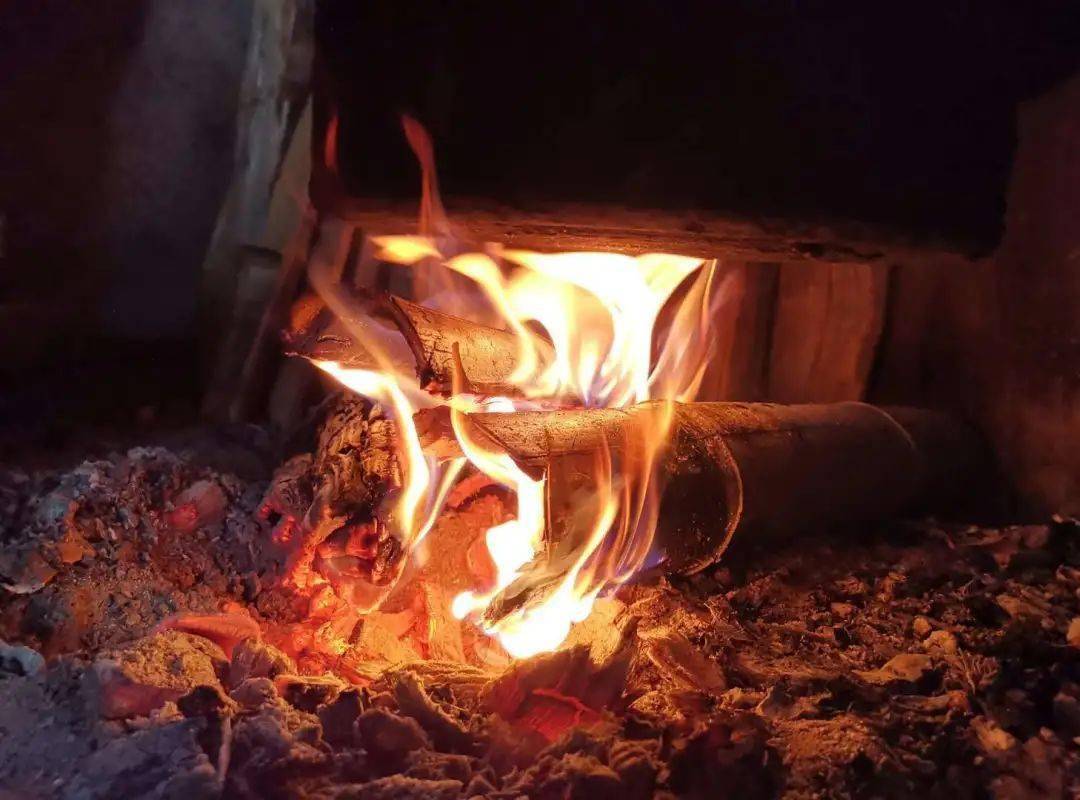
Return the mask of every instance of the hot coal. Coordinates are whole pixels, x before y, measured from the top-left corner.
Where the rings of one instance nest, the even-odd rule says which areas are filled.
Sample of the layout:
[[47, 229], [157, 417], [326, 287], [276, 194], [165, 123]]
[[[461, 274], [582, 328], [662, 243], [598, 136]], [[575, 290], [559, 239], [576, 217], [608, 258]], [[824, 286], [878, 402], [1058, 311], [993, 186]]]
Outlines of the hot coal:
[[[281, 587], [285, 559], [256, 513], [266, 485], [222, 473], [163, 450], [123, 453], [66, 471], [5, 476], [5, 539], [21, 557], [34, 551], [53, 572], [39, 589], [0, 594], [4, 647], [0, 652], [0, 784], [18, 796], [63, 797], [167, 796], [216, 797], [716, 797], [738, 788], [745, 797], [904, 796], [946, 790], [959, 796], [1068, 797], [1077, 792], [1075, 736], [1080, 735], [1080, 529], [1070, 521], [1002, 528], [922, 523], [866, 527], [861, 536], [753, 547], [696, 576], [628, 585], [602, 603], [560, 652], [501, 666], [480, 657], [487, 638], [462, 625], [457, 661], [429, 623], [448, 625], [427, 583], [454, 590], [453, 578], [468, 582], [466, 554], [448, 549], [506, 514], [495, 495], [479, 495], [451, 513], [431, 543], [448, 563], [412, 564], [380, 612], [356, 619], [334, 655], [318, 649], [320, 625], [336, 624], [312, 598]], [[192, 530], [176, 531], [166, 521], [178, 498], [206, 481], [220, 488], [227, 507]], [[412, 654], [408, 663], [391, 663], [379, 648], [393, 641]], [[87, 543], [78, 559], [63, 559], [76, 532]], [[5, 572], [9, 587], [31, 583]]]

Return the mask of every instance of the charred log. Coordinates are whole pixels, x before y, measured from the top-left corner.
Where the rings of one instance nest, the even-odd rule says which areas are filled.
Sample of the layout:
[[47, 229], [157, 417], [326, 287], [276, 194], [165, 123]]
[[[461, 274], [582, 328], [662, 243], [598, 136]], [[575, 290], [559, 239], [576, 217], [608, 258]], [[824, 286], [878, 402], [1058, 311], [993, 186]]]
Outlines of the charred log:
[[263, 515], [275, 525], [274, 540], [286, 550], [286, 572], [289, 579], [301, 587], [310, 583], [313, 570], [334, 585], [337, 592], [359, 611], [373, 610], [390, 590], [403, 565], [403, 548], [379, 519], [377, 513], [386, 496], [401, 483], [394, 453], [396, 432], [393, 422], [383, 417], [380, 408], [355, 395], [343, 395], [331, 409], [322, 428], [315, 453], [290, 459], [275, 475], [263, 507]]

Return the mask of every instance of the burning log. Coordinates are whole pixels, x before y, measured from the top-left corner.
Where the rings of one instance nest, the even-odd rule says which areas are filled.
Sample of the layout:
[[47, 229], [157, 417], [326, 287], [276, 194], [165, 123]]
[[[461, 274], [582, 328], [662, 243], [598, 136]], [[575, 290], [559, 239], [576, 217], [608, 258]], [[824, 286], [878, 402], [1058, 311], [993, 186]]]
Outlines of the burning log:
[[[285, 354], [303, 357], [315, 362], [332, 361], [345, 368], [370, 369], [384, 369], [388, 366], [406, 372], [415, 368], [413, 356], [385, 303], [363, 290], [347, 290], [340, 287], [342, 292], [344, 309], [353, 313], [341, 314], [342, 309], [330, 309], [319, 296], [312, 294], [303, 296], [293, 305], [289, 327], [283, 334]], [[390, 363], [382, 365], [372, 350], [374, 345]]]
[[[287, 352], [316, 361], [333, 361], [346, 368], [391, 369], [404, 374], [414, 369], [422, 385], [434, 392], [449, 394], [452, 390], [454, 371], [460, 367], [465, 392], [487, 395], [521, 395], [521, 388], [510, 381], [519, 360], [520, 343], [516, 334], [467, 320], [390, 295], [378, 298], [355, 288], [348, 293], [357, 313], [342, 318], [313, 297], [306, 297], [295, 305], [291, 329], [285, 335]], [[536, 343], [540, 365], [550, 364], [554, 359], [554, 352], [549, 343], [538, 339]], [[372, 343], [389, 359], [389, 364], [381, 363], [369, 350]]]
[[[518, 336], [511, 332], [486, 326], [415, 304], [397, 297], [390, 297], [388, 301], [400, 328], [415, 356], [422, 385], [446, 394], [452, 390], [454, 373], [459, 364], [464, 383], [463, 391], [489, 395], [519, 395], [521, 389], [509, 380], [518, 363], [520, 344]], [[554, 360], [554, 351], [541, 340], [538, 344], [540, 363], [545, 364]]]
[[[980, 465], [981, 449], [977, 436], [961, 422], [941, 413], [911, 408], [883, 408], [852, 402], [827, 405], [782, 406], [769, 404], [713, 403], [672, 404], [673, 422], [660, 466], [663, 492], [653, 549], [666, 572], [695, 574], [720, 558], [736, 532], [747, 539], [791, 537], [814, 527], [829, 527], [916, 511], [940, 511], [959, 494]], [[467, 418], [471, 433], [494, 450], [506, 453], [534, 479], [546, 475], [547, 524], [545, 550], [489, 607], [484, 617], [491, 623], [541, 598], [566, 572], [570, 553], [580, 547], [582, 508], [595, 493], [596, 471], [587, 467], [605, 454], [622, 462], [624, 472], [653, 416], [663, 411], [663, 403], [649, 402], [623, 410], [607, 409], [472, 415]]]
[[361, 610], [374, 609], [391, 588], [402, 567], [402, 543], [392, 537], [375, 513], [386, 495], [400, 480], [394, 455], [394, 423], [382, 417], [378, 408], [357, 397], [344, 397], [331, 410], [321, 430], [315, 456], [299, 456], [285, 463], [277, 472], [262, 505], [262, 516], [274, 524], [273, 538], [288, 554], [286, 568], [289, 579], [298, 586], [307, 586], [313, 568], [329, 581], [353, 606]]

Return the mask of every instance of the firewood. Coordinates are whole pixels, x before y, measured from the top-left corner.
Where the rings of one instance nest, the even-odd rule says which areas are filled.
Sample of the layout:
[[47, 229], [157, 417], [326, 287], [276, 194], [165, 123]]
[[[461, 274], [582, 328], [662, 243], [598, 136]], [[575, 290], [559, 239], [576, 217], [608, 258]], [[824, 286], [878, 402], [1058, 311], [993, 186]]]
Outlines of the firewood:
[[[717, 403], [674, 404], [674, 420], [663, 459], [668, 492], [685, 496], [696, 509], [716, 498], [717, 486], [730, 489], [717, 518], [769, 535], [793, 535], [810, 524], [832, 524], [890, 515], [914, 505], [920, 508], [947, 508], [962, 494], [963, 476], [978, 476], [984, 454], [980, 440], [964, 422], [943, 413], [904, 407], [878, 407], [853, 402], [824, 405], [783, 406], [771, 404]], [[613, 455], [625, 451], [661, 404], [655, 401], [623, 409], [587, 409], [467, 415], [470, 432], [494, 450], [507, 453], [533, 479], [552, 476], [572, 458], [590, 458], [606, 447]], [[424, 451], [448, 458], [462, 455], [454, 440], [445, 408], [419, 410], [414, 417]], [[702, 497], [695, 499], [690, 483], [702, 483]]]
[[[377, 370], [389, 368], [407, 374], [416, 368], [414, 356], [398, 326], [390, 314], [386, 301], [365, 290], [341, 285], [335, 287], [334, 309], [314, 293], [302, 296], [293, 305], [289, 327], [282, 336], [286, 355], [298, 356], [314, 361], [332, 361], [345, 368]], [[373, 349], [377, 349], [386, 363], [381, 363]]]
[[[336, 305], [344, 307], [350, 312], [342, 319], [341, 308], [326, 308], [318, 298], [304, 297], [294, 305], [293, 320], [285, 336], [286, 352], [316, 361], [333, 361], [344, 367], [364, 369], [391, 369], [405, 373], [415, 370], [422, 385], [434, 392], [449, 393], [452, 388], [456, 346], [465, 383], [464, 390], [480, 394], [520, 396], [521, 388], [509, 381], [519, 361], [519, 341], [514, 333], [480, 324], [416, 304], [394, 295], [377, 296], [359, 288], [337, 287]], [[554, 361], [554, 352], [548, 341], [536, 340], [540, 365]], [[373, 342], [383, 357], [382, 362], [365, 345]]]
[[[982, 454], [974, 433], [956, 419], [930, 411], [905, 408], [883, 408], [853, 402], [828, 405], [782, 406], [767, 404], [717, 403], [672, 404], [673, 421], [660, 459], [661, 513], [655, 543], [664, 571], [690, 575], [717, 561], [737, 530], [743, 538], [792, 537], [812, 526], [825, 527], [890, 516], [907, 511], [947, 509], [963, 482], [957, 476], [974, 476]], [[579, 555], [590, 516], [580, 512], [598, 495], [593, 464], [605, 452], [628, 474], [634, 474], [644, 432], [664, 404], [656, 400], [625, 409], [562, 410], [467, 415], [471, 434], [491, 449], [509, 454], [521, 469], [535, 479], [546, 476], [548, 523], [544, 552], [489, 606], [490, 619], [497, 619], [555, 588]], [[310, 525], [317, 516], [306, 514], [309, 530], [295, 563], [308, 565], [329, 534], [347, 528], [347, 519], [369, 518], [381, 497], [395, 485], [394, 428], [390, 420], [372, 420], [362, 406], [345, 404], [324, 431], [314, 473], [320, 476], [319, 500], [334, 524]], [[441, 457], [461, 455], [444, 407], [419, 411], [415, 417], [423, 448]], [[397, 560], [404, 552], [376, 526], [380, 558], [365, 567], [376, 596], [391, 588]], [[342, 559], [354, 565], [364, 560], [347, 555], [315, 562], [320, 569], [334, 571]]]
[[[244, 410], [240, 406], [253, 391], [251, 384], [258, 376], [253, 361], [251, 370], [247, 366], [257, 348], [252, 347], [261, 324], [264, 313], [276, 289], [281, 267], [281, 254], [255, 247], [240, 248], [237, 258], [239, 264], [237, 282], [230, 318], [221, 322], [225, 333], [217, 344], [215, 363], [203, 400], [202, 410], [205, 415], [215, 418], [239, 418]], [[272, 360], [277, 354], [272, 339], [258, 343], [264, 352], [270, 343], [271, 349], [257, 357]]]
[[863, 399], [877, 346], [884, 324], [889, 268], [884, 264], [810, 264], [788, 263], [781, 266], [773, 327], [768, 376], [768, 398], [783, 403], [821, 403]]
[[755, 401], [766, 399], [766, 383], [771, 331], [776, 300], [779, 268], [775, 263], [750, 262], [722, 265], [719, 280], [730, 279], [730, 307], [714, 317], [711, 323], [715, 344], [714, 356], [708, 366], [698, 396], [700, 400]]
[[[406, 544], [393, 537], [387, 527], [375, 518], [375, 508], [400, 481], [395, 454], [396, 426], [367, 401], [355, 396], [344, 396], [331, 409], [321, 430], [315, 455], [296, 456], [278, 469], [261, 505], [260, 515], [275, 527], [270, 537], [287, 551], [286, 571], [289, 580], [302, 588], [311, 582], [313, 569], [339, 589], [354, 608], [362, 612], [376, 609], [392, 588], [403, 567]], [[363, 553], [349, 547], [349, 539], [360, 537], [371, 540]]]
[[[717, 561], [736, 532], [745, 539], [792, 537], [812, 527], [829, 527], [917, 510], [943, 510], [967, 477], [976, 476], [982, 450], [976, 436], [962, 422], [928, 410], [884, 409], [854, 402], [828, 405], [780, 406], [768, 404], [710, 403], [674, 404], [674, 418], [661, 463], [662, 503], [654, 546], [666, 571], [690, 575]], [[535, 477], [547, 474], [548, 527], [544, 552], [488, 607], [487, 620], [494, 621], [553, 590], [575, 559], [589, 514], [581, 514], [582, 504], [597, 493], [590, 464], [606, 449], [615, 462], [632, 463], [645, 428], [660, 406], [656, 401], [621, 410], [592, 410], [471, 415], [467, 419], [473, 434], [495, 449], [509, 454], [524, 471]]]
[[[519, 340], [515, 333], [482, 325], [422, 306], [397, 297], [389, 297], [389, 303], [402, 332], [414, 353], [422, 384], [443, 392], [451, 391], [455, 366], [455, 344], [466, 385], [465, 390], [480, 394], [497, 395], [520, 395], [520, 388], [508, 380], [518, 364]], [[538, 345], [540, 364], [552, 363], [555, 352], [548, 343], [540, 340]]]

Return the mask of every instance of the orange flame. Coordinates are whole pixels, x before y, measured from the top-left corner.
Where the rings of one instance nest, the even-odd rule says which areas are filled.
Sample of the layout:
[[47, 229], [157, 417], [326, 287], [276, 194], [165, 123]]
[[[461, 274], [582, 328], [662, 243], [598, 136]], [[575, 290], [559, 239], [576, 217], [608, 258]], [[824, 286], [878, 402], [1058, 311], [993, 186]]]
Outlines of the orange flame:
[[[398, 424], [402, 482], [389, 514], [401, 539], [412, 548], [430, 528], [465, 461], [517, 495], [517, 517], [486, 531], [485, 541], [498, 576], [489, 591], [463, 592], [453, 602], [454, 615], [475, 620], [513, 656], [523, 657], [557, 648], [574, 624], [588, 616], [597, 595], [630, 577], [645, 562], [652, 544], [662, 488], [657, 464], [672, 427], [673, 403], [661, 401], [634, 415], [634, 434], [617, 452], [603, 451], [589, 470], [588, 499], [571, 521], [559, 522], [569, 530], [554, 530], [548, 512], [551, 474], [538, 480], [526, 475], [508, 454], [493, 451], [470, 433], [469, 414], [507, 413], [536, 404], [623, 408], [649, 400], [686, 401], [694, 399], [713, 348], [707, 325], [723, 292], [715, 286], [716, 263], [686, 256], [654, 254], [636, 256], [594, 252], [547, 254], [489, 246], [481, 252], [456, 252], [437, 192], [432, 144], [417, 122], [405, 119], [405, 132], [424, 172], [421, 235], [373, 237], [375, 259], [417, 269], [414, 301], [466, 300], [452, 311], [463, 317], [478, 310], [468, 302], [477, 292], [445, 289], [466, 278], [486, 302], [484, 323], [491, 314], [517, 337], [518, 355], [511, 381], [525, 399], [477, 398], [461, 394], [459, 386], [446, 401], [424, 395], [413, 376], [404, 374], [359, 325], [353, 335], [375, 358], [378, 370], [355, 370], [324, 362], [318, 365], [346, 386], [387, 406]], [[449, 405], [453, 430], [465, 457], [443, 465], [423, 453], [412, 416], [417, 409], [441, 402]], [[538, 598], [488, 623], [483, 613], [509, 586], [541, 579], [545, 587]], [[312, 283], [345, 322], [354, 317], [331, 277], [312, 264]], [[654, 359], [657, 320], [677, 288], [694, 276], [674, 311]], [[554, 349], [554, 360], [539, 358], [540, 347]]]
[[337, 173], [338, 169], [338, 137], [339, 117], [335, 111], [331, 117], [327, 125], [324, 141], [323, 161], [326, 168], [333, 173]]

